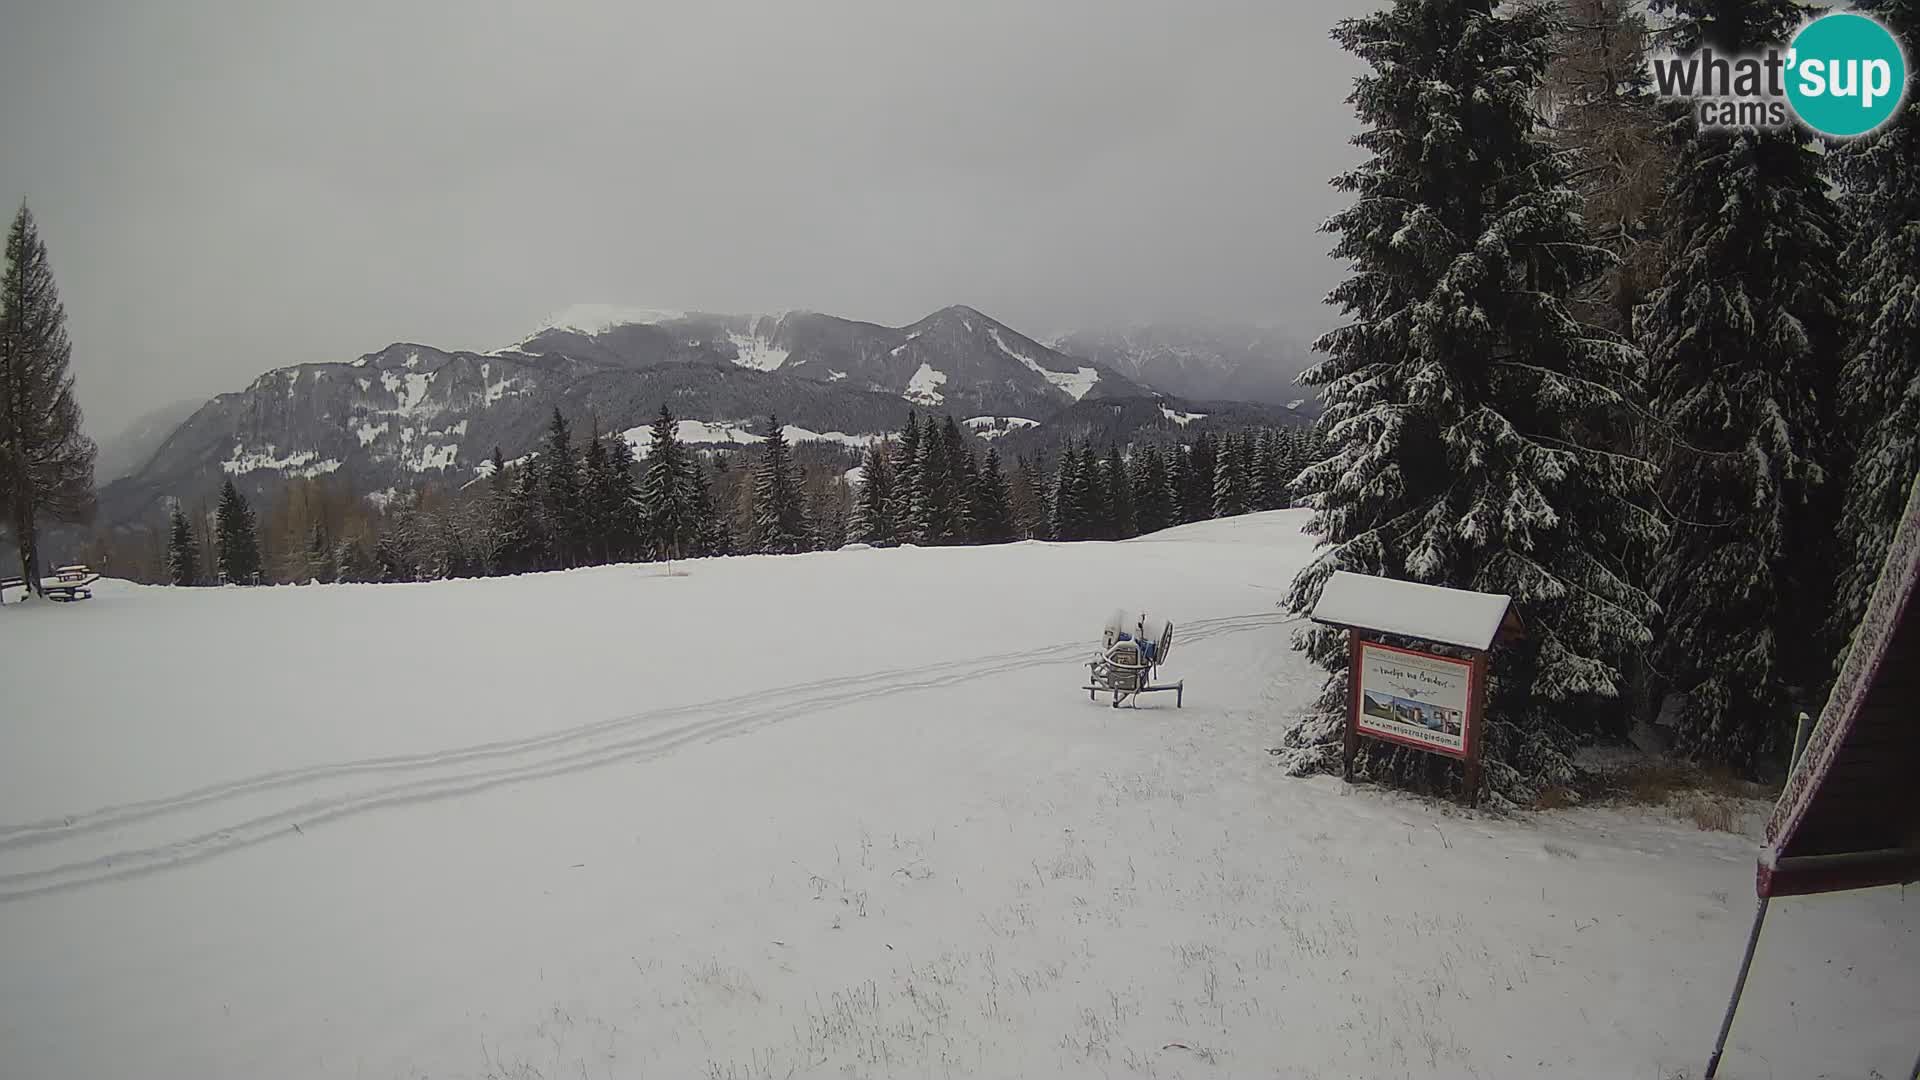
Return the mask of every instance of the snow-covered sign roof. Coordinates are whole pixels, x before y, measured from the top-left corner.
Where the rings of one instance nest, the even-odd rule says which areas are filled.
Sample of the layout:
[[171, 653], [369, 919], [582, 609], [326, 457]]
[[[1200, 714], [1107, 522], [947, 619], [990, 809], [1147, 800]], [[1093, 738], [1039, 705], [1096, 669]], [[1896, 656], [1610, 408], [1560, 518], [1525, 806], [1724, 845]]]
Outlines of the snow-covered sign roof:
[[1478, 650], [1488, 649], [1504, 623], [1512, 600], [1508, 596], [1441, 587], [1338, 570], [1325, 583], [1319, 600], [1310, 616], [1313, 621], [1336, 626], [1363, 629]]
[[1920, 611], [1920, 478], [1916, 478], [1881, 574], [1827, 704], [1767, 824], [1755, 886], [1760, 896], [1807, 894], [1920, 881], [1920, 761]]

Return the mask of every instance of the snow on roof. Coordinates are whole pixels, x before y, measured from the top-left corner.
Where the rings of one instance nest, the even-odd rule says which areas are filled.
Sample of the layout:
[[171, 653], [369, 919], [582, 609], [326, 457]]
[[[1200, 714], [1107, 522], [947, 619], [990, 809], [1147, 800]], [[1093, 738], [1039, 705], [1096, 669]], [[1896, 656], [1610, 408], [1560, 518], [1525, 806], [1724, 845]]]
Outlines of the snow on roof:
[[1510, 596], [1482, 593], [1340, 571], [1328, 578], [1311, 616], [1313, 621], [1344, 627], [1355, 627], [1483, 651], [1490, 646], [1510, 607]]

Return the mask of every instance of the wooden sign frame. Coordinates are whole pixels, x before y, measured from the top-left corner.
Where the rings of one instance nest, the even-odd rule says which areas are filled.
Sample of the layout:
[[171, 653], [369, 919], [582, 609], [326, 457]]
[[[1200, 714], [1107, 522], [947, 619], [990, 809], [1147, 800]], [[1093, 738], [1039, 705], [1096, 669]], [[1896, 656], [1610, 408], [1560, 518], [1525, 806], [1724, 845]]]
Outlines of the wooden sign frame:
[[[1385, 644], [1364, 638], [1360, 630], [1349, 627], [1349, 704], [1343, 759], [1343, 776], [1350, 783], [1353, 778], [1353, 764], [1363, 737], [1370, 738], [1461, 761], [1465, 764], [1465, 790], [1463, 800], [1470, 806], [1476, 806], [1482, 779], [1482, 749], [1484, 740], [1479, 729], [1484, 718], [1488, 657], [1485, 650], [1470, 650], [1467, 659]], [[1465, 713], [1462, 724], [1462, 748], [1459, 752], [1379, 730], [1363, 730], [1361, 726], [1363, 687], [1361, 674], [1363, 649], [1374, 649], [1427, 658], [1466, 668], [1468, 682]]]

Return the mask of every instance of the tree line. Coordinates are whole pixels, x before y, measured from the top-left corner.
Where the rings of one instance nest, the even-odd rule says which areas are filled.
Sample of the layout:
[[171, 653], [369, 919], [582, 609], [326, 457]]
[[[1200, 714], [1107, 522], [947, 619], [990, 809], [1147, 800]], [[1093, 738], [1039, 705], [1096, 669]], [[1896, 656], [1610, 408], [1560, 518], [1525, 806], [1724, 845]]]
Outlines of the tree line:
[[[1781, 45], [1811, 10], [1787, 0], [1581, 0], [1503, 6], [1490, 0], [1397, 0], [1379, 12], [1339, 22], [1334, 37], [1365, 64], [1352, 92], [1367, 160], [1334, 181], [1354, 201], [1325, 225], [1350, 273], [1329, 297], [1344, 321], [1315, 345], [1324, 358], [1305, 378], [1322, 391], [1327, 452], [1298, 479], [1321, 552], [1293, 583], [1291, 610], [1310, 612], [1328, 575], [1342, 569], [1513, 596], [1531, 633], [1496, 652], [1485, 742], [1496, 797], [1517, 802], [1575, 779], [1570, 752], [1584, 740], [1619, 737], [1666, 699], [1676, 750], [1699, 761], [1752, 770], [1788, 750], [1798, 709], [1816, 714], [1876, 579], [1920, 460], [1920, 120], [1912, 95], [1878, 133], [1821, 147], [1806, 129], [1704, 128], [1687, 103], [1658, 97], [1646, 61], [1655, 44], [1734, 57]], [[1342, 636], [1314, 628], [1300, 642], [1330, 674], [1316, 722], [1291, 735], [1287, 762], [1297, 771], [1334, 768], [1349, 687]], [[1369, 746], [1358, 765], [1364, 775], [1426, 785], [1430, 763], [1416, 754]], [[1920, 6], [1907, 0], [1861, 2], [1907, 41], [1920, 40]]]
[[992, 445], [982, 453], [954, 419], [910, 416], [898, 434], [869, 442], [851, 483], [838, 448], [803, 447], [820, 457], [812, 469], [801, 465], [777, 417], [768, 417], [765, 439], [739, 463], [739, 451], [702, 451], [679, 440], [676, 418], [663, 406], [649, 430], [644, 458], [619, 435], [576, 438], [569, 420], [557, 410], [538, 449], [510, 462], [496, 449], [481, 490], [446, 494], [430, 488], [396, 498], [384, 512], [369, 513], [351, 495], [307, 480], [295, 480], [264, 523], [229, 477], [212, 512], [191, 513], [174, 501], [159, 578], [175, 585], [411, 581], [521, 573], [616, 563], [837, 549], [852, 541], [876, 546], [990, 544], [1029, 539], [1124, 539], [1177, 524], [1288, 505], [1288, 483], [1313, 453], [1310, 433], [1290, 428], [1200, 435], [1189, 443], [1146, 444], [1098, 453], [1088, 444], [1063, 449], [1050, 473], [1037, 458], [1021, 458], [1010, 474]]

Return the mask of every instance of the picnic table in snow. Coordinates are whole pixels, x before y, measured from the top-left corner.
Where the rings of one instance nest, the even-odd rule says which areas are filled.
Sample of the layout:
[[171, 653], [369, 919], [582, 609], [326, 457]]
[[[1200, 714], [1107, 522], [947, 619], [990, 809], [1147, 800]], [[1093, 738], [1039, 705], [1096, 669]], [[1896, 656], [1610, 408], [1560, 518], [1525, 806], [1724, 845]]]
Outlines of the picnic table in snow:
[[[41, 579], [42, 592], [50, 599], [65, 602], [89, 599], [92, 595], [90, 586], [101, 577], [85, 565], [75, 564], [57, 568], [52, 577]], [[9, 588], [24, 587], [27, 581], [22, 577], [0, 578], [0, 593]]]

